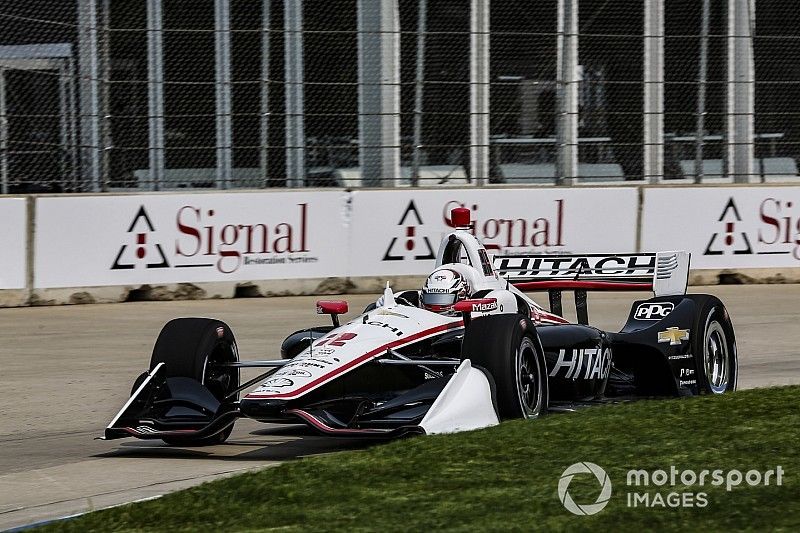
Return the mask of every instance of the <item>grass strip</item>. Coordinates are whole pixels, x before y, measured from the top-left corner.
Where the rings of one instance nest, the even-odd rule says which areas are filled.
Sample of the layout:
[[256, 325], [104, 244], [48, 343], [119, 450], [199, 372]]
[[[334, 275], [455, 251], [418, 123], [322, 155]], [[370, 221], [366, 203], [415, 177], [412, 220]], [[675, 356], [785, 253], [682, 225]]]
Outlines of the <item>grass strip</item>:
[[[469, 531], [524, 530], [710, 530], [796, 530], [800, 524], [800, 415], [800, 386], [741, 391], [720, 397], [644, 401], [587, 408], [568, 414], [550, 415], [534, 421], [509, 421], [493, 428], [464, 433], [413, 438], [359, 450], [297, 460], [275, 468], [216, 481], [150, 501], [87, 514], [79, 518], [48, 526], [42, 530], [87, 531], [412, 531], [439, 529]], [[569, 465], [586, 460], [601, 466], [612, 480], [612, 494], [605, 509], [591, 516], [577, 516], [567, 511], [558, 496], [558, 480]], [[703, 485], [683, 485], [679, 475], [676, 486], [627, 486], [628, 470], [692, 470], [698, 474], [703, 470], [767, 471], [781, 465], [783, 473], [781, 486], [773, 475], [768, 485], [749, 486], [745, 479], [735, 487], [713, 486], [710, 472]], [[591, 474], [579, 474], [569, 484], [569, 494], [578, 504], [594, 504], [601, 486]], [[671, 507], [669, 493], [691, 493], [694, 506]], [[629, 493], [645, 494], [657, 506], [629, 505]], [[706, 506], [699, 507], [698, 493], [705, 494]]]

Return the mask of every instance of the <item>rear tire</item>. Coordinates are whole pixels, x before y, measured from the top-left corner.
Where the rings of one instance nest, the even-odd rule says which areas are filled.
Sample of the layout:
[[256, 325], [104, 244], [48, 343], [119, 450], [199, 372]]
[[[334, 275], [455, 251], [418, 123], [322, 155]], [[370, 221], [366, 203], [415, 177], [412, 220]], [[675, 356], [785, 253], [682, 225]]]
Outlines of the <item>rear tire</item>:
[[465, 332], [462, 347], [462, 358], [471, 360], [472, 365], [486, 369], [495, 381], [497, 407], [501, 419], [520, 418], [535, 418], [546, 412], [549, 398], [548, 379], [545, 359], [541, 344], [533, 324], [528, 318], [518, 314], [499, 314], [486, 316], [472, 320]]
[[707, 295], [700, 295], [704, 298], [695, 298], [695, 302], [698, 308], [693, 332], [692, 349], [695, 356], [698, 389], [701, 394], [722, 394], [726, 392], [736, 390], [738, 374], [738, 360], [735, 336], [732, 323], [725, 307], [720, 300], [713, 296]]
[[[228, 369], [221, 371], [212, 367], [209, 362], [238, 362], [238, 350], [232, 330], [222, 321], [205, 318], [178, 318], [170, 321], [162, 328], [154, 347], [150, 364], [150, 370], [163, 361], [165, 377], [186, 377], [194, 379], [202, 384], [222, 403], [238, 400], [238, 395], [225, 401], [225, 397], [239, 386], [239, 369]], [[162, 439], [168, 444], [176, 446], [201, 446], [219, 444], [227, 440], [233, 429], [232, 424], [221, 432], [206, 438], [178, 437], [166, 437]]]

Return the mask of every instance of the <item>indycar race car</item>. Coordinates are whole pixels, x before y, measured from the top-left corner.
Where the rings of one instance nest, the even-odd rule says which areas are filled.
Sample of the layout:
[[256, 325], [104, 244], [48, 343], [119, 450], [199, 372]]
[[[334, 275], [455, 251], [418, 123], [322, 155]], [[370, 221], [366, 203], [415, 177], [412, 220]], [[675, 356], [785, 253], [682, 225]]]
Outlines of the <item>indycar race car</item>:
[[[424, 291], [392, 291], [388, 286], [379, 300], [347, 323], [339, 324], [339, 316], [349, 311], [346, 301], [318, 301], [317, 313], [331, 315], [332, 325], [295, 331], [281, 344], [281, 359], [241, 362], [232, 330], [222, 321], [204, 318], [176, 318], [165, 325], [154, 346], [149, 369], [135, 381], [130, 398], [107, 427], [103, 438], [161, 439], [172, 445], [200, 445], [224, 442], [239, 416], [271, 423], [306, 424], [326, 435], [388, 438], [414, 434], [454, 432], [490, 426], [508, 418], [534, 418], [550, 410], [568, 410], [578, 405], [635, 398], [719, 394], [736, 389], [738, 368], [734, 329], [724, 304], [712, 295], [686, 293], [690, 256], [685, 252], [615, 255], [498, 255], [491, 259], [482, 243], [470, 232], [469, 209], [456, 208], [451, 215], [456, 229], [442, 239], [430, 284]], [[607, 332], [588, 325], [587, 290], [654, 291], [654, 297], [633, 303], [626, 323], [619, 332]], [[561, 295], [564, 290], [574, 291], [577, 324], [563, 319]], [[470, 293], [451, 300], [448, 287], [452, 279], [461, 280]], [[531, 291], [548, 291], [549, 311], [525, 294]], [[261, 368], [262, 374], [241, 384], [240, 369]]]

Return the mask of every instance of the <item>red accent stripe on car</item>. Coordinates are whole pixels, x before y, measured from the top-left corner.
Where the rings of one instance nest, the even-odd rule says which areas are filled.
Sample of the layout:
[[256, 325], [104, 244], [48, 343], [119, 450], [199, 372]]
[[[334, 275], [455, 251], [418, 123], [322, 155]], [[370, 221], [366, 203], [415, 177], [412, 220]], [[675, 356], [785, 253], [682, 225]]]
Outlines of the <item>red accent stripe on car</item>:
[[651, 291], [653, 288], [653, 284], [649, 282], [624, 282], [602, 281], [576, 280], [548, 280], [546, 281], [535, 281], [514, 283], [514, 286], [520, 290], [527, 291], [554, 289], [560, 289], [569, 290], [573, 289], [596, 290], [619, 291]]
[[538, 322], [544, 324], [569, 324], [570, 322], [566, 319], [557, 315], [548, 315], [541, 318]]
[[284, 412], [287, 414], [298, 416], [306, 422], [325, 433], [331, 434], [344, 435], [351, 434], [355, 435], [362, 434], [381, 434], [389, 432], [393, 430], [385, 429], [364, 429], [334, 428], [324, 423], [324, 422], [308, 412], [298, 409], [291, 409]]
[[264, 399], [294, 397], [328, 381], [337, 375], [350, 369], [389, 349], [403, 345], [440, 332], [463, 327], [463, 321], [459, 321], [446, 324], [425, 330], [380, 346], [316, 379], [302, 386], [295, 390], [284, 393], [261, 394], [253, 393], [247, 394], [244, 399]]

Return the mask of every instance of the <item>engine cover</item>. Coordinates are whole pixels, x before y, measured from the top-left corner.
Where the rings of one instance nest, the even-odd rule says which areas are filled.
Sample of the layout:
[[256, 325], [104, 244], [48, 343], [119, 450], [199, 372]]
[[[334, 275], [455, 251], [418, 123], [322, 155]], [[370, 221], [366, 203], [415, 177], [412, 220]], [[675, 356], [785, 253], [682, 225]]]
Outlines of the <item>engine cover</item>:
[[566, 325], [540, 326], [537, 328], [545, 353], [547, 365], [551, 400], [562, 401], [582, 401], [602, 398], [608, 378], [612, 361], [612, 351], [604, 333], [598, 329], [587, 326], [570, 324]]

